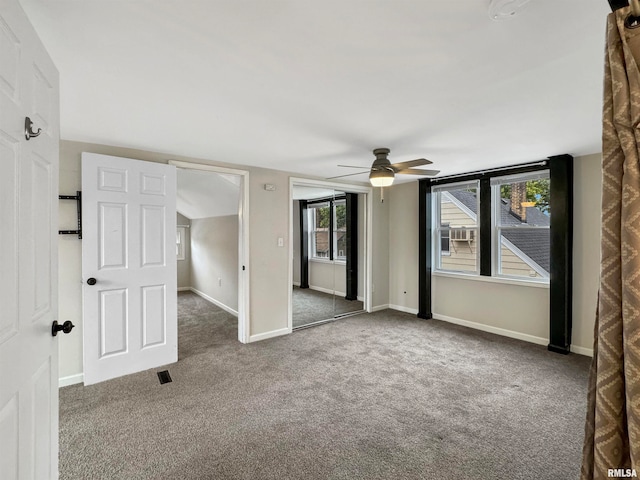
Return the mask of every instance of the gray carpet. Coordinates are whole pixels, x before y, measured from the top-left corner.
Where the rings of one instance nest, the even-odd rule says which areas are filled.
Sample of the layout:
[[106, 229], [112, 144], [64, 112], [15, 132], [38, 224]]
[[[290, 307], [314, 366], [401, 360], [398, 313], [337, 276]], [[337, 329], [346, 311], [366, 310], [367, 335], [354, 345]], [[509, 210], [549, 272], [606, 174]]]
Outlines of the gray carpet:
[[578, 479], [586, 402], [586, 384], [589, 358], [573, 355], [563, 356], [547, 352], [545, 348], [436, 321], [425, 321], [408, 314], [386, 311], [356, 316], [253, 344], [242, 345], [236, 341], [236, 318], [189, 294], [181, 295], [181, 316], [179, 328], [180, 362], [168, 367], [174, 382], [160, 386], [155, 369], [88, 387], [74, 385], [60, 390], [60, 476], [64, 479], [398, 479], [476, 480], [507, 479]]
[[337, 316], [359, 311], [363, 311], [364, 306], [362, 301], [355, 300], [351, 301], [347, 300], [342, 296], [333, 295], [310, 289], [304, 289], [294, 286], [292, 296], [292, 323], [294, 328], [311, 324], [323, 320], [332, 319]]

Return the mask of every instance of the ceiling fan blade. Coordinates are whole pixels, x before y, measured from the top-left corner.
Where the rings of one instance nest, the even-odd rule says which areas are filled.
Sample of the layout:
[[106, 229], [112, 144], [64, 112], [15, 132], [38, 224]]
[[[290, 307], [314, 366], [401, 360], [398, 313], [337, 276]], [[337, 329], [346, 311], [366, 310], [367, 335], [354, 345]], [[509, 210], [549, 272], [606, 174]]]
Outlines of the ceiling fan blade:
[[418, 159], [404, 162], [400, 162], [389, 165], [396, 171], [413, 167], [424, 165], [432, 164], [433, 162], [429, 160], [422, 158], [423, 159]]
[[422, 176], [434, 176], [440, 173], [441, 172], [437, 170], [415, 169], [403, 169], [395, 172], [398, 174], [421, 175]]
[[329, 179], [333, 179], [351, 176], [366, 174], [370, 173], [369, 170], [368, 170], [360, 172], [344, 175], [329, 177], [325, 178], [328, 180]]
[[363, 169], [367, 169], [368, 167], [361, 166], [343, 165], [337, 165], [338, 167], [353, 168]]

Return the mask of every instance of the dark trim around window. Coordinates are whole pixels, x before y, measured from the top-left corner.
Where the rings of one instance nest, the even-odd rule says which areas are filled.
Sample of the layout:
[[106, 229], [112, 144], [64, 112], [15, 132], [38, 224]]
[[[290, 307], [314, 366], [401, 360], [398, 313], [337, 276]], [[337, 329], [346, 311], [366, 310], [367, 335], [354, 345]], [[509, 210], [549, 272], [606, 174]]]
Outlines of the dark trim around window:
[[419, 180], [419, 295], [419, 318], [432, 318], [431, 284], [432, 264], [432, 229], [431, 190], [432, 186], [469, 181], [480, 181], [480, 268], [482, 276], [491, 276], [491, 229], [491, 178], [525, 173], [549, 169], [551, 189], [551, 248], [550, 255], [551, 267], [549, 288], [550, 292], [550, 342], [547, 348], [551, 351], [564, 354], [569, 353], [571, 341], [572, 309], [573, 175], [573, 156], [567, 155], [554, 156], [541, 162], [447, 177]]
[[300, 216], [300, 288], [309, 288], [309, 242], [308, 209], [306, 200], [299, 200]]
[[419, 247], [418, 258], [419, 256], [418, 275], [419, 292], [418, 299], [418, 317], [424, 319], [433, 319], [432, 308], [431, 281], [432, 271], [432, 201], [431, 184], [428, 179], [419, 180]]
[[572, 322], [572, 282], [573, 254], [572, 250], [573, 240], [573, 158], [570, 154], [550, 157], [550, 206], [551, 210], [550, 233], [550, 337], [549, 350], [558, 353], [566, 354], [570, 353]]

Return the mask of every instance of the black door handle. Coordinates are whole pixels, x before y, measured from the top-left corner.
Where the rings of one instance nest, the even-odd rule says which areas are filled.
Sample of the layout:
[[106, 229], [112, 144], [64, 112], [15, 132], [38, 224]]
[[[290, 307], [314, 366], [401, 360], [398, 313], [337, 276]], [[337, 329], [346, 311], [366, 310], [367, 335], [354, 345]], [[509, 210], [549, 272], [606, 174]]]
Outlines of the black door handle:
[[52, 336], [57, 336], [58, 331], [64, 331], [62, 332], [66, 334], [70, 333], [74, 326], [71, 321], [67, 320], [61, 325], [56, 321], [53, 322], [52, 327]]
[[87, 280], [87, 284], [92, 286], [96, 284], [97, 282], [98, 281], [94, 278], [92, 277]]

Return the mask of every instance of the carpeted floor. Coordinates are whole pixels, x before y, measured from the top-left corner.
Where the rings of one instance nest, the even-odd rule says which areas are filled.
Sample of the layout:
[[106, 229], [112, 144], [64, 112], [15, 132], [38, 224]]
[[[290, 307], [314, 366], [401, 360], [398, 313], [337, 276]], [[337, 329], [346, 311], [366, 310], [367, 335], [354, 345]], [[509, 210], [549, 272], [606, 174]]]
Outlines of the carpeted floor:
[[358, 300], [348, 301], [343, 296], [332, 295], [308, 288], [304, 289], [294, 286], [292, 296], [292, 323], [294, 328], [311, 324], [323, 320], [332, 319], [337, 316], [364, 310], [363, 302]]
[[476, 480], [507, 479], [561, 480], [578, 479], [589, 359], [578, 355], [564, 356], [547, 352], [546, 348], [398, 312], [386, 311], [360, 315], [248, 345], [236, 342], [236, 318], [189, 294], [180, 295], [179, 362], [168, 367], [174, 382], [160, 385], [155, 369], [88, 387], [74, 385], [60, 390], [60, 477], [66, 479], [392, 479]]

